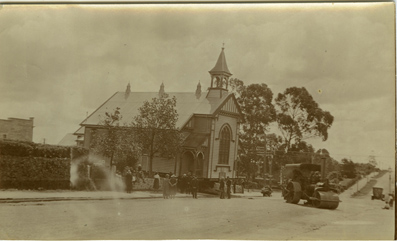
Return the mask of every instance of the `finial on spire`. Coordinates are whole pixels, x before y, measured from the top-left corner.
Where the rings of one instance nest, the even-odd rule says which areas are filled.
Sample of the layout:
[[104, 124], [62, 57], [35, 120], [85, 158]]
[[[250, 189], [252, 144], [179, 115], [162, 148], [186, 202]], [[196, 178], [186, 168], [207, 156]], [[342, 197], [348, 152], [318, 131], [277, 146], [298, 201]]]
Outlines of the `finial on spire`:
[[125, 93], [125, 99], [127, 99], [128, 98], [131, 91], [130, 88], [130, 83], [128, 83]]
[[162, 83], [160, 87], [159, 94], [160, 97], [164, 96], [165, 92], [164, 88], [164, 84], [162, 80]]
[[223, 51], [225, 44], [225, 43], [223, 40], [222, 49]]
[[199, 79], [199, 83], [198, 83], [195, 95], [196, 95], [196, 98], [200, 98], [201, 94], [201, 86], [200, 81]]

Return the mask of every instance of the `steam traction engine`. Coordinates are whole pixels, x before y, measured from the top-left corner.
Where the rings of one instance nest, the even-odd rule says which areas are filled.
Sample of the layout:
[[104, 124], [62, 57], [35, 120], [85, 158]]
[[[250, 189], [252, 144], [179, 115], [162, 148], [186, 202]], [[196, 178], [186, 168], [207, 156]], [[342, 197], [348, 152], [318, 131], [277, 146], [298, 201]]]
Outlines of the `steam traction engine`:
[[305, 200], [316, 208], [335, 209], [337, 208], [340, 202], [337, 189], [332, 186], [327, 180], [321, 183], [321, 177], [319, 173], [321, 172], [321, 166], [314, 164], [286, 164], [283, 170], [283, 179], [288, 180], [286, 184], [282, 186], [283, 189], [282, 194], [287, 203], [297, 204], [301, 199]]

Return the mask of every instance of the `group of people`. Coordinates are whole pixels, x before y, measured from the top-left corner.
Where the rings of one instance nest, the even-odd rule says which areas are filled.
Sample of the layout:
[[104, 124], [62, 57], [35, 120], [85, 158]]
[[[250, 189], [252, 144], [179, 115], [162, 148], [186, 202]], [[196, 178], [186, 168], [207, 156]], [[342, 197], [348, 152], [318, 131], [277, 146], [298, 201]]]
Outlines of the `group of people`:
[[220, 184], [219, 188], [220, 192], [220, 199], [225, 199], [225, 188], [226, 186], [226, 190], [227, 198], [230, 199], [231, 197], [231, 188], [232, 182], [227, 175], [226, 180], [224, 178], [220, 178], [219, 182]]
[[[199, 182], [197, 176], [191, 174], [190, 172], [181, 176], [177, 177], [171, 172], [165, 175], [162, 181], [163, 199], [174, 199], [176, 194], [178, 190], [182, 193], [190, 195], [195, 199], [197, 199], [197, 194], [199, 187]], [[138, 168], [136, 171], [128, 167], [124, 170], [125, 174], [126, 192], [131, 194], [133, 183], [142, 180], [145, 184], [144, 175], [141, 166], [138, 166]], [[220, 187], [219, 186], [220, 194], [220, 198], [223, 199], [227, 198], [229, 199], [231, 198], [232, 186], [235, 187], [235, 183], [228, 177], [219, 179]], [[153, 186], [153, 190], [160, 190], [160, 185], [161, 179], [159, 173], [155, 173], [154, 178]]]
[[144, 184], [145, 182], [145, 178], [144, 180], [145, 175], [142, 169], [141, 165], [139, 165], [137, 169], [137, 170], [131, 168], [127, 166], [124, 170], [124, 176], [125, 180], [126, 190], [127, 193], [131, 193], [132, 192], [132, 188], [134, 183], [142, 181]]
[[393, 209], [394, 201], [394, 191], [393, 194], [388, 194], [390, 195], [386, 196], [385, 201], [385, 207], [384, 205], [383, 209]]
[[178, 186], [181, 192], [182, 193], [191, 194], [193, 198], [197, 199], [197, 194], [199, 186], [198, 185], [198, 180], [196, 176], [189, 173], [188, 176], [185, 174], [182, 176], [178, 178], [174, 175], [171, 172], [170, 174], [166, 174], [165, 178], [163, 180], [163, 198], [166, 199], [173, 199], [175, 196], [178, 188]]

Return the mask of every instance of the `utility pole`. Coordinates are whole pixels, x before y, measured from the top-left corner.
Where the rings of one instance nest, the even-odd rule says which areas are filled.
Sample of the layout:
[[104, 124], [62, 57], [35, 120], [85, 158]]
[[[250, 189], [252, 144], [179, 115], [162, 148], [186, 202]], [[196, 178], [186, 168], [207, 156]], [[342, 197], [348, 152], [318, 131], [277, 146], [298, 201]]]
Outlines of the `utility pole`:
[[391, 177], [392, 169], [390, 166], [388, 170], [389, 172], [389, 194], [391, 194]]

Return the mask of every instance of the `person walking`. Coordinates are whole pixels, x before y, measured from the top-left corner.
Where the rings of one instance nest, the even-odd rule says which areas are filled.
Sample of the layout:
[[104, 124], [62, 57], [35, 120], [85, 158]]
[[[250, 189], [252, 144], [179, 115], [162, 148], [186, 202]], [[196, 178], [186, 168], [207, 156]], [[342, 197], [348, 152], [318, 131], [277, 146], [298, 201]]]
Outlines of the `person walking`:
[[132, 174], [130, 170], [129, 169], [126, 173], [125, 177], [126, 191], [127, 193], [131, 193], [132, 189]]
[[220, 179], [220, 184], [219, 188], [220, 192], [220, 199], [224, 199], [225, 198], [224, 195], [225, 187], [225, 183], [223, 178]]
[[393, 209], [394, 201], [394, 195], [393, 194], [389, 194], [389, 205], [391, 209]]
[[231, 181], [227, 175], [226, 180], [226, 186], [227, 198], [230, 199], [231, 197]]
[[176, 194], [177, 188], [177, 179], [175, 175], [172, 175], [170, 179], [169, 180], [170, 189], [169, 187], [170, 194], [170, 198], [173, 199], [174, 199]]
[[169, 197], [169, 176], [167, 173], [165, 177], [163, 180], [163, 197], [164, 199], [168, 199]]
[[191, 181], [192, 179], [191, 172], [188, 172], [188, 176], [187, 174], [185, 185], [186, 185], [186, 194], [191, 194]]
[[138, 167], [137, 176], [138, 180], [142, 180], [143, 183], [145, 183], [144, 175], [141, 164], [139, 164]]
[[158, 173], [156, 172], [154, 176], [154, 178], [153, 189], [157, 191], [159, 189], [160, 177]]
[[197, 194], [199, 185], [198, 184], [198, 180], [196, 176], [194, 175], [193, 175], [191, 183], [191, 189], [192, 195], [194, 199], [197, 199]]

